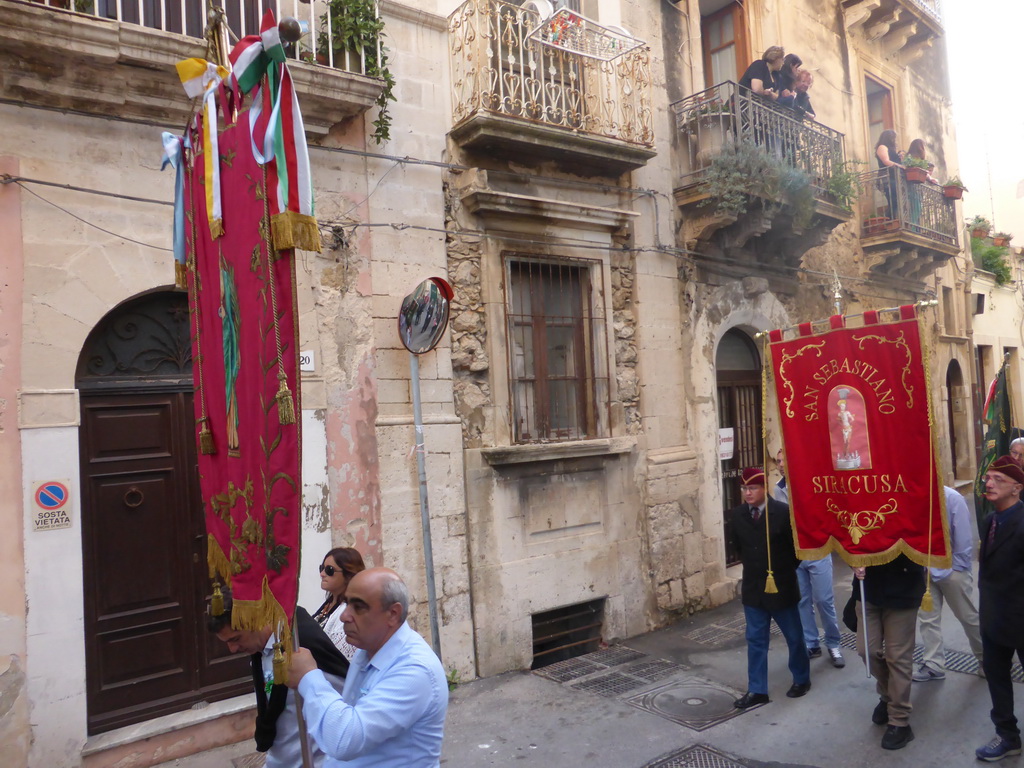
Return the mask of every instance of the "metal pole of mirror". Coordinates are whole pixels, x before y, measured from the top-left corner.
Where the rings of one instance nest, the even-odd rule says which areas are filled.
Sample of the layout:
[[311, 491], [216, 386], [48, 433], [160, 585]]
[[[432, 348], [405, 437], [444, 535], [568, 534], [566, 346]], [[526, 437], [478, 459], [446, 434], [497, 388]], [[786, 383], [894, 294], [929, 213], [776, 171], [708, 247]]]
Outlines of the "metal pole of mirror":
[[443, 278], [433, 277], [420, 283], [403, 301], [398, 320], [399, 339], [410, 352], [411, 392], [412, 396], [420, 506], [429, 615], [433, 650], [440, 659], [441, 652], [434, 566], [433, 562], [428, 493], [425, 462], [425, 446], [420, 391], [419, 356], [433, 350], [443, 335], [448, 323], [450, 301], [454, 294], [450, 285]]

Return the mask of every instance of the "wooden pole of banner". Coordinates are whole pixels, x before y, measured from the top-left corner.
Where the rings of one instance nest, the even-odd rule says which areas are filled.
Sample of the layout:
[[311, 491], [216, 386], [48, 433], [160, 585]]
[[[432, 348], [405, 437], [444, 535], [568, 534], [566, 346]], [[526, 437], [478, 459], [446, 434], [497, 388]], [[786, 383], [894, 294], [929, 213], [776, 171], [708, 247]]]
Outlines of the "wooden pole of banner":
[[[295, 698], [295, 707], [301, 748], [302, 762], [302, 768], [313, 768], [313, 763], [307, 729], [302, 711], [303, 705], [303, 700], [297, 688], [291, 690]], [[299, 648], [300, 640], [297, 621], [293, 620], [293, 651]]]

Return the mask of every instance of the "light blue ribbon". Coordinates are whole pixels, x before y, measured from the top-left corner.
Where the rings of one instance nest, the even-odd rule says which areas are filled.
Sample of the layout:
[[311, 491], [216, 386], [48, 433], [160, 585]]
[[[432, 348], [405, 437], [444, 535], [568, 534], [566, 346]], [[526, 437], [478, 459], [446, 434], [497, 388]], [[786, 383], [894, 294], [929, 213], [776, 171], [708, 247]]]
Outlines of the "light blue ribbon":
[[170, 165], [174, 168], [176, 173], [175, 184], [173, 224], [173, 248], [174, 260], [184, 269], [186, 265], [186, 252], [184, 218], [184, 174], [183, 149], [188, 139], [168, 132], [162, 132], [162, 140], [164, 152], [161, 170]]

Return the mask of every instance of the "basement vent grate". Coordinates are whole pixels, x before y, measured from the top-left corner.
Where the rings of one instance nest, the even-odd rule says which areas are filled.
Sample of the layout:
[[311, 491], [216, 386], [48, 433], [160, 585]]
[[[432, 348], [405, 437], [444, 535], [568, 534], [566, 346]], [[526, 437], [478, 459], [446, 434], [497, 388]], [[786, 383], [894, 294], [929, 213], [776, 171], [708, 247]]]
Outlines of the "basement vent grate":
[[531, 616], [533, 635], [533, 660], [531, 668], [535, 670], [569, 659], [577, 658], [599, 650], [603, 628], [605, 598], [576, 604], [535, 614]]
[[744, 768], [743, 764], [735, 761], [716, 751], [701, 745], [695, 745], [666, 755], [644, 766], [644, 768]]
[[605, 671], [605, 667], [590, 662], [582, 658], [570, 659], [546, 666], [534, 672], [539, 675], [560, 683], [564, 683], [600, 671]]
[[608, 674], [592, 678], [572, 685], [572, 688], [607, 697], [615, 697], [646, 684], [643, 680], [631, 677], [618, 672], [613, 672]]

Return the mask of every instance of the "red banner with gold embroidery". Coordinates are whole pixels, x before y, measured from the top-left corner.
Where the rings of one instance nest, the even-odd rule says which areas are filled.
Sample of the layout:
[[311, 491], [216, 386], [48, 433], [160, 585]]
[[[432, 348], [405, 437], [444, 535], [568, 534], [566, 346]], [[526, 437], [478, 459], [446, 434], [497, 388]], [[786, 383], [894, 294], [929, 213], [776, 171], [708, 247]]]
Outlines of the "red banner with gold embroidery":
[[[204, 129], [205, 115], [198, 115], [187, 136], [185, 197], [188, 256], [187, 269], [192, 328], [199, 473], [208, 534], [210, 578], [231, 585], [233, 596], [232, 624], [240, 629], [283, 628], [291, 623], [297, 598], [301, 514], [299, 394], [297, 375], [297, 326], [294, 251], [275, 251], [268, 200], [268, 184], [276, 183], [271, 169], [256, 162], [242, 93], [220, 85], [214, 97], [217, 125]], [[208, 184], [212, 167], [219, 174], [220, 226], [210, 227]], [[290, 645], [291, 632], [277, 633]]]
[[797, 338], [784, 341], [782, 331], [771, 331], [769, 348], [786, 460], [787, 482], [796, 546], [800, 559], [816, 559], [836, 550], [852, 566], [880, 565], [902, 553], [921, 565], [949, 568], [948, 527], [930, 423], [929, 393], [916, 311], [910, 306], [900, 308], [900, 320], [880, 325], [877, 312], [866, 312], [862, 328], [846, 328], [841, 317], [832, 317], [829, 330], [812, 335], [810, 323], [800, 326]]

